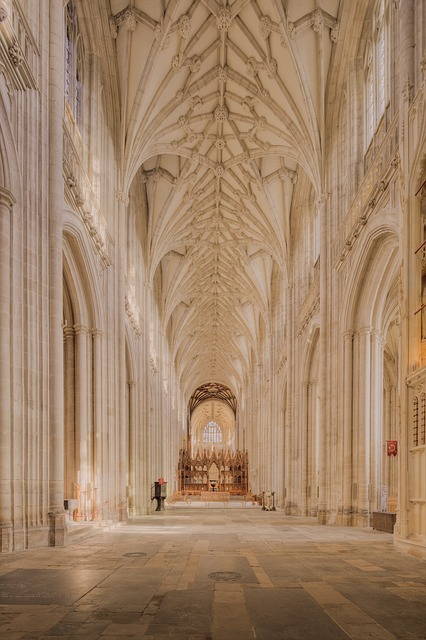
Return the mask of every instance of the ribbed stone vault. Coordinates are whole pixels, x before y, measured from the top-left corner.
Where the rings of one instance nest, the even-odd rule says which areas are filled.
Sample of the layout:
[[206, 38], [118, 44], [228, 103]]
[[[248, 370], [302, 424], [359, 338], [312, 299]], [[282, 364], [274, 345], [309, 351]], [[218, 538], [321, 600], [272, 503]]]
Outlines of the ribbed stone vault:
[[273, 273], [281, 272], [285, 282], [291, 239], [292, 205], [301, 171], [309, 178], [318, 197], [321, 193], [321, 159], [324, 123], [323, 107], [328, 70], [339, 27], [339, 0], [235, 0], [229, 3], [210, 0], [111, 0], [111, 35], [116, 41], [123, 115], [122, 152], [124, 182], [127, 190], [138, 181], [147, 212], [147, 242], [148, 282], [160, 281], [163, 327], [169, 338], [176, 366], [189, 398], [197, 386], [213, 380], [229, 386], [237, 396], [251, 364], [257, 360], [261, 335], [269, 331], [271, 319], [271, 296]]

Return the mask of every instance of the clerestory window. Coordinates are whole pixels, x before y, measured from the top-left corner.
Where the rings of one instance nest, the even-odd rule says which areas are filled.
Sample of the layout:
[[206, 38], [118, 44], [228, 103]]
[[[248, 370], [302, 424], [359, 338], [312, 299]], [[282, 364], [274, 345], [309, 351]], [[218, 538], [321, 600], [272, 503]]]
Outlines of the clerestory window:
[[364, 108], [365, 120], [364, 124], [365, 138], [365, 146], [368, 147], [384, 113], [389, 100], [390, 54], [390, 15], [389, 0], [379, 0], [376, 4], [371, 23], [370, 36], [367, 42], [364, 58]]
[[79, 31], [77, 17], [74, 2], [69, 0], [66, 7], [65, 59], [65, 96], [75, 121], [81, 132], [83, 123], [83, 106], [84, 50], [82, 37]]

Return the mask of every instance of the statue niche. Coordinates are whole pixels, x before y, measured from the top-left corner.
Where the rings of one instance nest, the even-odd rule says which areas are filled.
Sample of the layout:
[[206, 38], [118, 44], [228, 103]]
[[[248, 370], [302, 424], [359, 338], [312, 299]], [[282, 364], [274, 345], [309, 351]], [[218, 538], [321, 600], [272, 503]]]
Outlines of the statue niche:
[[217, 491], [217, 487], [219, 480], [219, 469], [216, 463], [217, 462], [212, 462], [212, 463], [209, 470], [209, 484], [212, 491]]

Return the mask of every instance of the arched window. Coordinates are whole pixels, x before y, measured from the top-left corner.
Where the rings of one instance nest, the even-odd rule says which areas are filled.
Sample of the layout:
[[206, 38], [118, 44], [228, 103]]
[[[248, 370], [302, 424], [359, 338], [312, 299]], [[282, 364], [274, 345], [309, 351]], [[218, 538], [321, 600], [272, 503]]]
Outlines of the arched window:
[[372, 138], [374, 133], [375, 124], [374, 101], [374, 81], [373, 64], [371, 55], [369, 55], [366, 69], [365, 84], [365, 121], [366, 143], [367, 147]]
[[81, 131], [83, 122], [83, 92], [84, 48], [82, 38], [79, 32], [75, 7], [73, 1], [69, 0], [66, 9], [65, 59], [65, 93], [67, 102], [76, 123]]
[[203, 436], [203, 443], [207, 444], [214, 443], [218, 444], [222, 443], [222, 431], [220, 426], [214, 421], [209, 421], [204, 429]]
[[390, 47], [389, 43], [390, 37], [390, 0], [377, 0], [372, 18], [370, 35], [364, 57], [364, 92], [365, 120], [364, 127], [366, 148], [368, 147], [384, 113], [389, 100], [389, 77], [390, 57], [389, 53]]

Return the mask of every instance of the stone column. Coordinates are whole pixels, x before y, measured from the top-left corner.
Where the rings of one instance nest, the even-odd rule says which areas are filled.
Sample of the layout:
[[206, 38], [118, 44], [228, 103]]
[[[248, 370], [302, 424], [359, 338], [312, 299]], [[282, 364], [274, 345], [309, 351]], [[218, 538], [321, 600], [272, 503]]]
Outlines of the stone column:
[[66, 533], [64, 507], [64, 433], [63, 334], [62, 326], [63, 314], [62, 224], [63, 208], [63, 177], [62, 173], [63, 139], [64, 73], [64, 26], [63, 3], [56, 0], [50, 0], [49, 5], [49, 190], [49, 375], [50, 385], [49, 408], [49, 546], [62, 545], [66, 540]]
[[377, 330], [373, 330], [371, 336], [371, 397], [375, 399], [371, 404], [370, 464], [370, 481], [371, 485], [370, 498], [370, 512], [379, 510], [380, 506], [381, 476], [381, 470], [383, 454], [384, 434], [383, 422], [384, 418], [383, 411], [383, 398], [384, 392], [383, 369], [383, 337], [381, 332]]
[[284, 465], [284, 489], [285, 511], [286, 515], [291, 515], [294, 491], [293, 472], [293, 443], [294, 439], [293, 432], [294, 432], [293, 425], [294, 401], [293, 390], [294, 378], [293, 374], [294, 348], [294, 340], [295, 336], [293, 319], [294, 315], [294, 285], [289, 285], [286, 292], [287, 298], [286, 312], [287, 330], [286, 340], [287, 354], [287, 361], [286, 384], [287, 384], [286, 397], [287, 402], [286, 406], [284, 442], [284, 454], [285, 458]]
[[411, 472], [409, 458], [410, 441], [408, 435], [411, 413], [408, 389], [405, 383], [405, 378], [411, 371], [407, 368], [407, 363], [415, 363], [419, 366], [419, 334], [416, 328], [417, 317], [415, 312], [419, 305], [418, 291], [420, 286], [419, 281], [420, 275], [415, 254], [420, 239], [418, 213], [419, 207], [414, 194], [415, 183], [408, 176], [415, 176], [410, 155], [412, 145], [410, 139], [410, 109], [413, 89], [414, 69], [413, 65], [414, 51], [414, 0], [405, 0], [399, 3], [399, 47], [398, 52], [399, 88], [399, 151], [401, 162], [401, 175], [406, 176], [401, 185], [401, 198], [403, 205], [402, 227], [406, 230], [401, 239], [402, 254], [400, 307], [401, 311], [401, 323], [400, 386], [400, 425], [398, 436], [399, 449], [397, 457], [398, 473], [398, 512], [394, 533], [395, 540], [408, 538], [410, 534], [410, 513], [412, 506], [410, 495]]
[[327, 459], [329, 443], [327, 424], [327, 403], [328, 391], [327, 387], [328, 375], [328, 341], [327, 337], [328, 325], [328, 288], [329, 284], [328, 253], [329, 231], [327, 223], [327, 208], [328, 194], [322, 194], [317, 203], [320, 220], [320, 312], [319, 361], [319, 393], [320, 397], [319, 408], [320, 412], [319, 419], [319, 437], [320, 449], [319, 453], [318, 496], [318, 513], [317, 518], [319, 524], [326, 524], [327, 520]]
[[319, 411], [318, 392], [318, 380], [312, 380], [309, 384], [309, 406], [309, 416], [308, 421], [310, 434], [309, 441], [308, 470], [308, 486], [310, 486], [309, 510], [308, 515], [317, 516], [318, 503], [318, 476], [319, 472], [318, 463], [318, 458], [320, 454], [318, 432], [319, 425], [318, 424]]
[[139, 413], [141, 423], [140, 427], [142, 432], [140, 436], [141, 441], [140, 458], [143, 458], [143, 469], [141, 474], [142, 482], [137, 489], [140, 494], [138, 502], [141, 506], [141, 513], [149, 513], [151, 508], [151, 484], [153, 480], [151, 472], [151, 441], [152, 437], [151, 422], [151, 405], [150, 382], [152, 374], [150, 359], [150, 341], [149, 322], [151, 311], [151, 284], [145, 281], [143, 289], [143, 307], [142, 311], [143, 315], [147, 319], [141, 345], [141, 365], [139, 377], [140, 381], [140, 398], [139, 405], [140, 409]]
[[130, 500], [129, 504], [131, 515], [138, 515], [135, 506], [135, 497], [136, 487], [139, 483], [137, 479], [138, 477], [138, 460], [141, 465], [138, 442], [136, 431], [136, 385], [135, 381], [128, 381], [128, 419], [129, 441], [129, 479], [128, 483], [131, 490]]
[[353, 464], [352, 453], [352, 434], [353, 402], [353, 331], [348, 331], [344, 333], [344, 368], [343, 407], [343, 423], [342, 427], [343, 431], [343, 502], [342, 525], [349, 526], [352, 522], [352, 468]]
[[105, 474], [103, 471], [107, 449], [103, 411], [102, 362], [102, 331], [96, 329], [92, 331], [93, 355], [93, 463], [93, 510], [95, 513], [95, 520], [103, 520], [103, 511], [107, 509], [103, 505], [107, 491], [105, 484]]
[[[392, 384], [390, 391], [390, 399], [391, 397], [390, 406], [390, 435], [389, 439], [393, 440], [397, 440], [397, 433], [396, 416], [398, 401], [398, 394], [396, 386]], [[391, 467], [389, 464], [389, 470], [390, 478], [388, 481], [389, 495], [396, 496], [398, 493], [398, 475], [397, 473], [398, 467], [394, 460]], [[389, 461], [390, 463], [389, 457], [384, 455]]]
[[88, 456], [89, 435], [88, 430], [88, 384], [87, 341], [88, 331], [87, 327], [80, 325], [75, 325], [75, 344], [76, 348], [75, 365], [75, 388], [76, 392], [75, 403], [75, 430], [77, 454], [77, 483], [80, 488], [80, 493], [79, 516], [82, 516], [81, 511], [85, 512], [87, 493], [87, 484], [90, 479], [89, 461]]
[[118, 237], [117, 292], [117, 326], [118, 330], [117, 343], [117, 393], [117, 402], [118, 410], [117, 414], [118, 436], [118, 457], [117, 462], [119, 471], [118, 478], [118, 501], [119, 521], [127, 521], [127, 501], [126, 497], [127, 489], [126, 485], [127, 469], [127, 440], [126, 417], [126, 385], [127, 381], [125, 353], [126, 349], [125, 330], [125, 304], [126, 284], [125, 271], [126, 267], [127, 243], [126, 222], [129, 199], [123, 191], [116, 191], [116, 197], [118, 204], [118, 222], [117, 227]]
[[301, 386], [301, 394], [299, 406], [300, 416], [299, 426], [301, 446], [300, 447], [300, 459], [298, 484], [302, 489], [299, 499], [300, 509], [302, 515], [307, 515], [308, 511], [308, 505], [310, 502], [308, 490], [310, 480], [309, 469], [309, 462], [310, 444], [309, 440], [311, 436], [309, 420], [311, 416], [310, 413], [310, 386], [307, 382], [303, 382]]
[[359, 425], [357, 446], [358, 450], [358, 526], [369, 526], [369, 493], [370, 471], [370, 432], [371, 426], [370, 422], [371, 414], [370, 400], [371, 396], [371, 328], [367, 327], [362, 329], [358, 332], [359, 342], [359, 366], [358, 370], [359, 382], [358, 407], [358, 415]]
[[75, 460], [76, 456], [75, 445], [75, 378], [74, 342], [75, 332], [73, 327], [65, 327], [64, 332], [64, 381], [65, 395], [64, 418], [65, 440], [65, 477], [64, 498], [73, 498], [75, 494], [75, 490], [74, 483], [76, 479], [76, 473]]
[[1, 408], [0, 417], [0, 552], [13, 551], [12, 497], [11, 441], [12, 418], [11, 413], [11, 335], [10, 329], [11, 297], [11, 271], [10, 267], [11, 255], [11, 222], [12, 208], [15, 201], [13, 195], [4, 188], [0, 187], [0, 404]]

